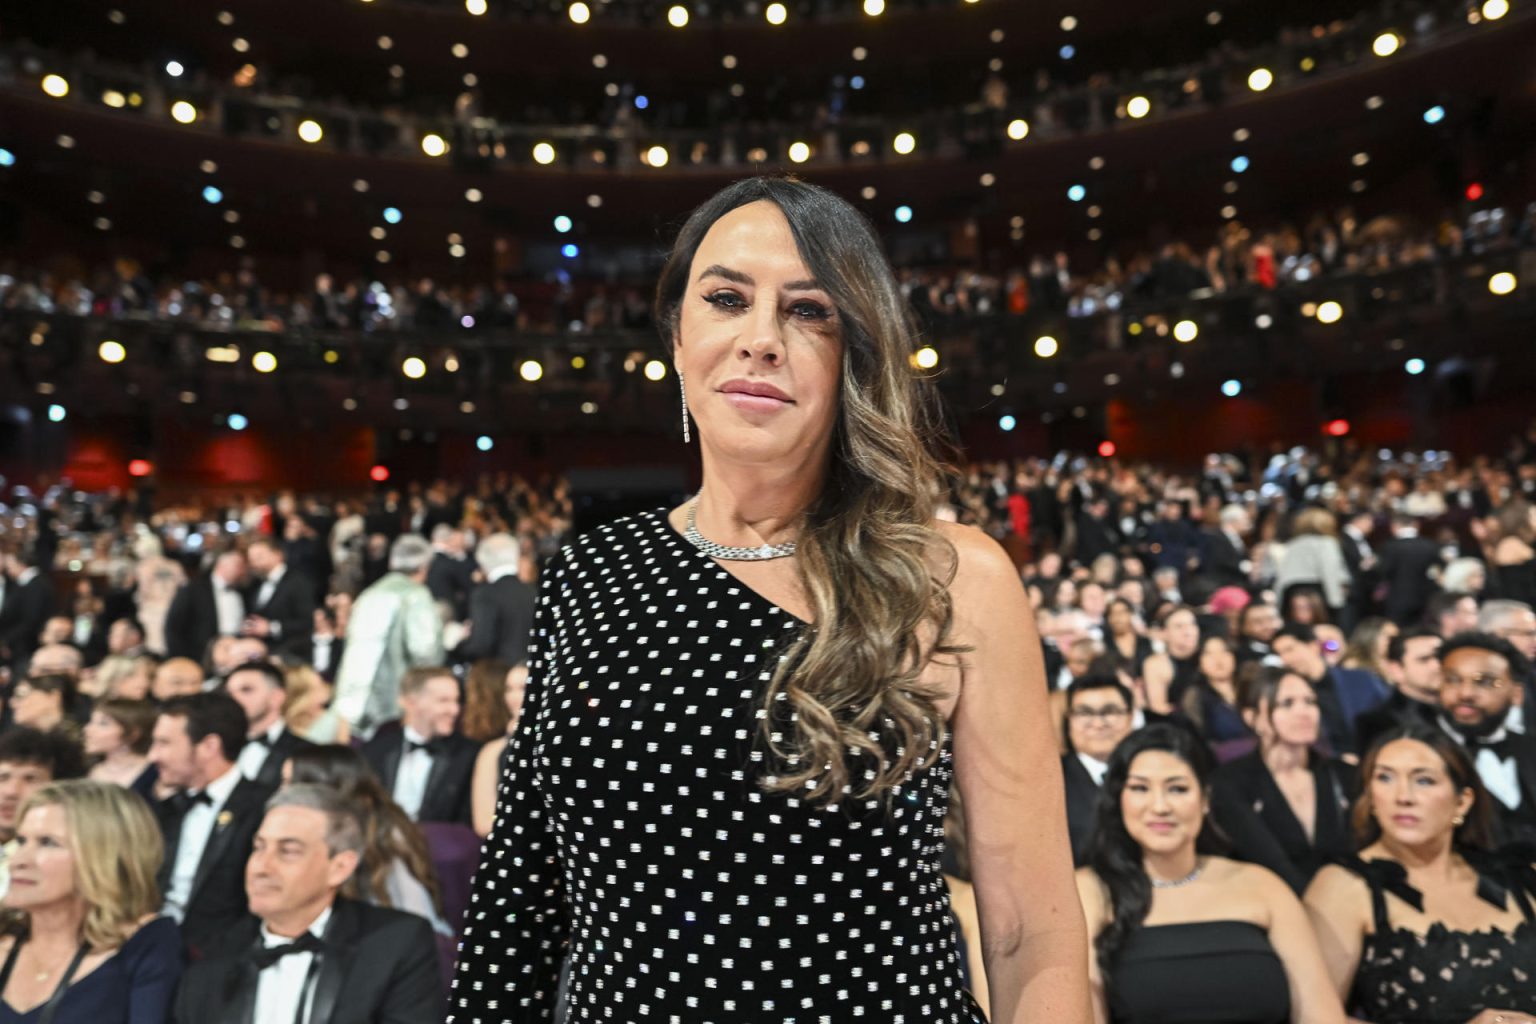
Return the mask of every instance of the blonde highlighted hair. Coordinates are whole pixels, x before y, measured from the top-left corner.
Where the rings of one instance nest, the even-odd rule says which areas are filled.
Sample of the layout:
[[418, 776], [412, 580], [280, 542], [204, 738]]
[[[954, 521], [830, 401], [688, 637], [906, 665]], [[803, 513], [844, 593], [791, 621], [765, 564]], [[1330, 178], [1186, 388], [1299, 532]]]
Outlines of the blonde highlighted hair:
[[137, 794], [120, 786], [84, 779], [51, 783], [36, 790], [23, 804], [18, 821], [38, 807], [57, 806], [63, 810], [68, 830], [66, 843], [74, 859], [76, 892], [86, 906], [81, 937], [93, 950], [115, 949], [135, 933], [143, 919], [158, 912], [162, 901], [156, 878], [165, 854], [161, 832], [147, 805]]

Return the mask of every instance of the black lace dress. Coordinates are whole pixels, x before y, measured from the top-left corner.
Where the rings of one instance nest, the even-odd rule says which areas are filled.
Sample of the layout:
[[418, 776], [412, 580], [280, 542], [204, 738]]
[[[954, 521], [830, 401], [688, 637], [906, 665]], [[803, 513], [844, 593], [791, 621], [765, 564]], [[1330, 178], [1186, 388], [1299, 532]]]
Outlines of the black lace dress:
[[1374, 1024], [1464, 1024], [1488, 1008], [1536, 1014], [1536, 923], [1530, 897], [1536, 887], [1527, 850], [1502, 859], [1468, 857], [1479, 874], [1478, 896], [1502, 910], [1512, 898], [1522, 911], [1523, 921], [1510, 932], [1492, 928], [1476, 931], [1452, 930], [1437, 922], [1424, 934], [1389, 924], [1386, 901], [1388, 892], [1422, 912], [1422, 895], [1407, 882], [1406, 870], [1395, 861], [1346, 858], [1337, 862], [1366, 880], [1372, 898], [1374, 930], [1366, 936], [1351, 995], [1351, 1013]]
[[985, 1019], [964, 986], [940, 859], [952, 769], [949, 750], [940, 750], [884, 803], [846, 799], [830, 807], [812, 806], [793, 794], [766, 792], [760, 783], [770, 767], [757, 736], [764, 684], [802, 623], [745, 586], [678, 535], [660, 510], [601, 527], [564, 549], [545, 571], [530, 654], [527, 710], [506, 757], [497, 814], [474, 885], [450, 1002], [454, 1024], [531, 1024], [551, 1020], [561, 962], [569, 957], [568, 1022], [627, 1024], [977, 1024]]

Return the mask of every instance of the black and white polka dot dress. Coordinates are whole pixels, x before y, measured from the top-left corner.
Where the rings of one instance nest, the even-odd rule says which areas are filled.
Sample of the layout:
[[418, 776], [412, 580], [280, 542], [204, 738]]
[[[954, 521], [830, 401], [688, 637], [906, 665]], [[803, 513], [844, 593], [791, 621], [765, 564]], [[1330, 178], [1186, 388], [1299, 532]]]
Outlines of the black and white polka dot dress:
[[487, 841], [460, 948], [448, 1019], [456, 1024], [520, 1024], [552, 1020], [560, 963], [570, 955], [568, 1021], [718, 1024], [870, 1021], [885, 1024], [969, 1024], [985, 1019], [964, 989], [940, 864], [951, 763], [947, 749], [896, 791], [888, 807], [879, 800], [821, 807], [760, 788], [769, 763], [757, 738], [762, 688], [802, 623], [742, 584], [690, 545], [658, 510], [603, 526], [565, 548], [544, 573], [531, 653], [526, 712], [507, 757], [496, 826]]

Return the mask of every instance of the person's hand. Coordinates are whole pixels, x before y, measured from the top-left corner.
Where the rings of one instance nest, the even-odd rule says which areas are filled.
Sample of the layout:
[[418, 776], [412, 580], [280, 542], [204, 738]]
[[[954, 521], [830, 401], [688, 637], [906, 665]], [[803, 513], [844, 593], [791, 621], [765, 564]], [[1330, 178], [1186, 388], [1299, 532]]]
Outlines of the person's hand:
[[261, 637], [266, 637], [270, 635], [271, 629], [270, 622], [265, 618], [253, 615], [247, 617], [242, 628], [242, 635]]
[[1466, 1023], [1468, 1024], [1536, 1024], [1536, 1017], [1529, 1013], [1489, 1008], [1483, 1011]]

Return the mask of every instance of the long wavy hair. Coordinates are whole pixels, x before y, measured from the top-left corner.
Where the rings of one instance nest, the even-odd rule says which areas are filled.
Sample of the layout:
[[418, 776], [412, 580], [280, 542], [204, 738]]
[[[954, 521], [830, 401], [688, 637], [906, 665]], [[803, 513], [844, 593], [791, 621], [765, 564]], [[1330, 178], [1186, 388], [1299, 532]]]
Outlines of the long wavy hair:
[[359, 751], [344, 745], [320, 745], [291, 755], [291, 784], [316, 784], [335, 789], [355, 812], [362, 827], [364, 845], [359, 867], [343, 886], [342, 895], [391, 907], [387, 884], [396, 859], [427, 889], [436, 912], [442, 914], [440, 889], [425, 836], [377, 779]]
[[1352, 810], [1351, 822], [1358, 848], [1362, 849], [1375, 843], [1383, 835], [1373, 805], [1370, 788], [1380, 754], [1387, 745], [1399, 740], [1410, 740], [1428, 747], [1443, 761], [1449, 780], [1458, 792], [1470, 790], [1474, 799], [1461, 824], [1454, 827], [1451, 844], [1459, 852], [1485, 852], [1495, 848], [1496, 829], [1491, 799], [1466, 749], [1440, 729], [1423, 723], [1413, 722], [1396, 727], [1379, 736], [1362, 758], [1360, 775], [1362, 790]]
[[955, 573], [956, 551], [931, 523], [953, 472], [953, 454], [931, 384], [914, 372], [911, 358], [918, 338], [916, 325], [869, 222], [848, 203], [825, 189], [789, 178], [757, 177], [731, 184], [694, 210], [682, 227], [658, 281], [654, 313], [665, 344], [674, 345], [694, 256], [711, 226], [728, 212], [758, 201], [772, 202], [784, 214], [803, 262], [835, 305], [843, 342], [839, 411], [833, 430], [829, 472], [821, 496], [806, 510], [796, 541], [798, 579], [813, 608], [813, 626], [797, 634], [766, 689], [760, 736], [777, 764], [761, 784], [770, 792], [794, 792], [813, 803], [829, 804], [848, 792], [861, 799], [883, 796], [936, 757], [948, 734], [937, 705], [940, 689], [920, 679], [925, 664], [936, 657], [956, 659], [966, 649], [951, 642], [953, 609], [948, 589]]
[[[1145, 921], [1152, 899], [1152, 884], [1145, 870], [1143, 849], [1126, 828], [1120, 802], [1134, 758], [1147, 751], [1164, 751], [1188, 764], [1203, 795], [1208, 795], [1215, 762], [1204, 742], [1186, 726], [1173, 723], [1153, 723], [1131, 734], [1118, 745], [1110, 758], [1096, 808], [1094, 828], [1089, 843], [1086, 862], [1098, 876], [1110, 896], [1111, 917], [1094, 942], [1102, 972], [1110, 977], [1115, 961], [1133, 933]], [[1207, 817], [1196, 839], [1197, 853], [1220, 854], [1228, 847], [1212, 821]]]

